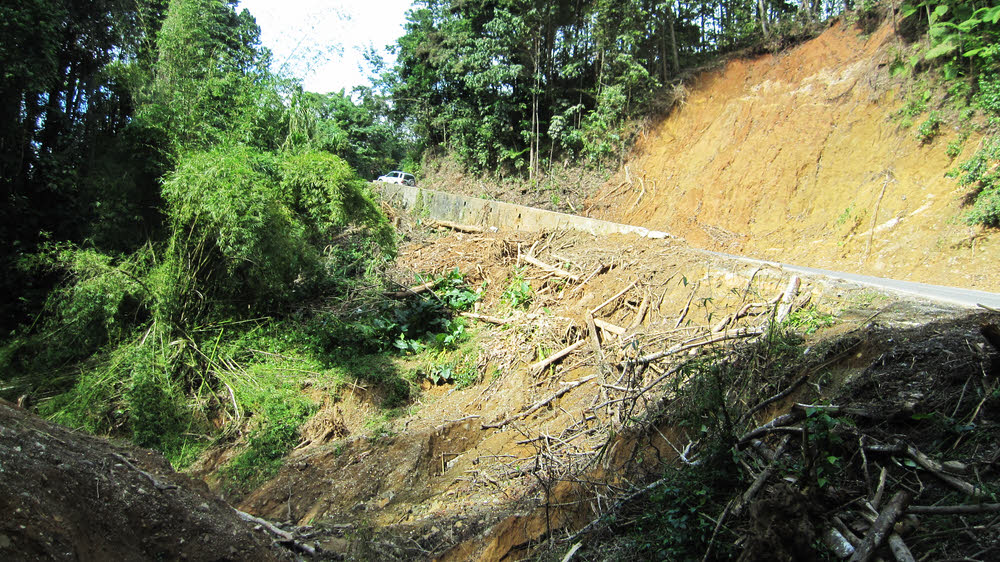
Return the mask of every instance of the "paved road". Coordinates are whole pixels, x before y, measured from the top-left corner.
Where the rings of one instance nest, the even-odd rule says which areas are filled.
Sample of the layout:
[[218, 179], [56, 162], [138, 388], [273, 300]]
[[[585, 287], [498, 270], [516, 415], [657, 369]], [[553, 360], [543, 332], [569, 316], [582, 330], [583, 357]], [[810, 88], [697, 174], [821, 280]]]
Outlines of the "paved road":
[[983, 305], [993, 309], [1000, 309], [1000, 294], [959, 288], [904, 281], [843, 272], [833, 271], [755, 259], [717, 252], [707, 251], [705, 253], [747, 262], [781, 268], [788, 271], [811, 275], [819, 275], [852, 282], [890, 292], [919, 297], [943, 303], [973, 308]]

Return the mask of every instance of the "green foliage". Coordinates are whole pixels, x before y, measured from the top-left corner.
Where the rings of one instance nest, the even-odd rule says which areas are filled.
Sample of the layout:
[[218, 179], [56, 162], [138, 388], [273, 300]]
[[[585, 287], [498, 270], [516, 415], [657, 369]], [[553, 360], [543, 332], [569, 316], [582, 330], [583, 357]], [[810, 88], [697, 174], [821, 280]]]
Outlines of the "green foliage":
[[501, 296], [501, 302], [513, 309], [523, 309], [528, 307], [533, 299], [533, 291], [529, 282], [525, 280], [523, 268], [515, 270], [509, 278], [507, 286]]
[[252, 385], [248, 385], [240, 395], [241, 402], [260, 419], [250, 420], [255, 427], [249, 435], [247, 449], [227, 464], [220, 473], [239, 490], [248, 491], [276, 474], [286, 453], [299, 442], [298, 428], [315, 412], [316, 405], [303, 396], [296, 388], [291, 388], [274, 379], [272, 384], [260, 384], [259, 379]]
[[1000, 159], [1000, 141], [995, 137], [986, 141], [982, 147], [968, 160], [949, 172], [950, 175], [959, 177], [959, 185], [970, 189], [966, 199], [972, 206], [971, 210], [965, 215], [966, 222], [970, 224], [980, 224], [991, 227], [1000, 227]]
[[920, 124], [917, 132], [917, 136], [921, 143], [925, 144], [933, 140], [940, 133], [940, 126], [942, 122], [940, 113], [936, 111], [931, 111], [926, 120]]
[[815, 333], [819, 329], [833, 325], [835, 322], [835, 317], [831, 314], [823, 312], [813, 305], [809, 307], [797, 310], [789, 315], [785, 322], [786, 326], [807, 335]]

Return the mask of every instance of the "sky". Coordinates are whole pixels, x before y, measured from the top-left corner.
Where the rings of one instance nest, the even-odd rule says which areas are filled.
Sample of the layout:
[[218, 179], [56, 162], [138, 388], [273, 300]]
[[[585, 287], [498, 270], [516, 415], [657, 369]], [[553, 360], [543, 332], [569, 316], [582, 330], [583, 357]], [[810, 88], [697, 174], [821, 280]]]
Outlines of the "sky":
[[349, 92], [354, 86], [369, 84], [368, 71], [360, 68], [366, 64], [361, 54], [369, 47], [373, 47], [381, 53], [387, 63], [391, 64], [394, 57], [384, 50], [387, 45], [393, 44], [404, 32], [405, 15], [414, 0], [241, 0], [240, 9], [246, 8], [252, 13], [261, 29], [261, 42], [274, 53], [274, 70], [302, 79], [305, 90], [326, 93], [345, 89]]

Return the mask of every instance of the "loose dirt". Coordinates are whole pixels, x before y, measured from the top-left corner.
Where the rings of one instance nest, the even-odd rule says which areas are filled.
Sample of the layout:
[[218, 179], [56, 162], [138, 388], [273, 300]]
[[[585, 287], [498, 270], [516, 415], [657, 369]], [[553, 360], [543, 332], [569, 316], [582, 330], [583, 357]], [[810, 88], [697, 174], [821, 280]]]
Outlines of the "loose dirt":
[[[942, 127], [942, 134], [924, 143], [915, 132], [927, 113], [912, 118], [914, 126], [906, 128], [897, 114], [909, 98], [933, 89], [890, 77], [890, 65], [897, 56], [905, 57], [909, 46], [895, 34], [891, 20], [869, 36], [853, 25], [840, 21], [815, 39], [776, 54], [729, 61], [717, 69], [699, 74], [687, 87], [687, 98], [667, 117], [649, 129], [623, 167], [590, 202], [588, 213], [595, 217], [667, 231], [685, 238], [695, 246], [814, 267], [998, 292], [1000, 288], [1000, 237], [996, 230], [964, 225], [966, 190], [944, 175], [978, 148], [982, 136], [972, 132], [957, 160], [947, 156], [946, 147], [958, 138], [958, 117]], [[936, 93], [926, 109], [947, 108], [947, 95]]]

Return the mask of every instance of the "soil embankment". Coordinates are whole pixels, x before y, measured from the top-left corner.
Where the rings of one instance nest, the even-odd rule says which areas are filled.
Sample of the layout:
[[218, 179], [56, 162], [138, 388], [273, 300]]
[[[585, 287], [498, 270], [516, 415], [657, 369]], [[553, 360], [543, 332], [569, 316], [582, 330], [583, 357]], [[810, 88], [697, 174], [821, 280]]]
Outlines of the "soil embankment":
[[[890, 61], [906, 47], [889, 23], [867, 37], [853, 25], [838, 23], [816, 38], [779, 54], [732, 60], [720, 68], [699, 75], [689, 87], [686, 99], [642, 138], [621, 171], [591, 201], [590, 216], [671, 232], [696, 246], [808, 266], [997, 292], [1000, 288], [1000, 272], [995, 264], [1000, 252], [1000, 237], [996, 232], [966, 225], [962, 220], [965, 190], [944, 174], [975, 150], [980, 138], [973, 133], [955, 161], [946, 154], [947, 145], [958, 137], [954, 124], [941, 126], [941, 134], [923, 143], [914, 126], [906, 129], [895, 115], [916, 88], [890, 77]], [[927, 116], [918, 114], [911, 122], [918, 124]], [[936, 95], [928, 108], [942, 100]]]

